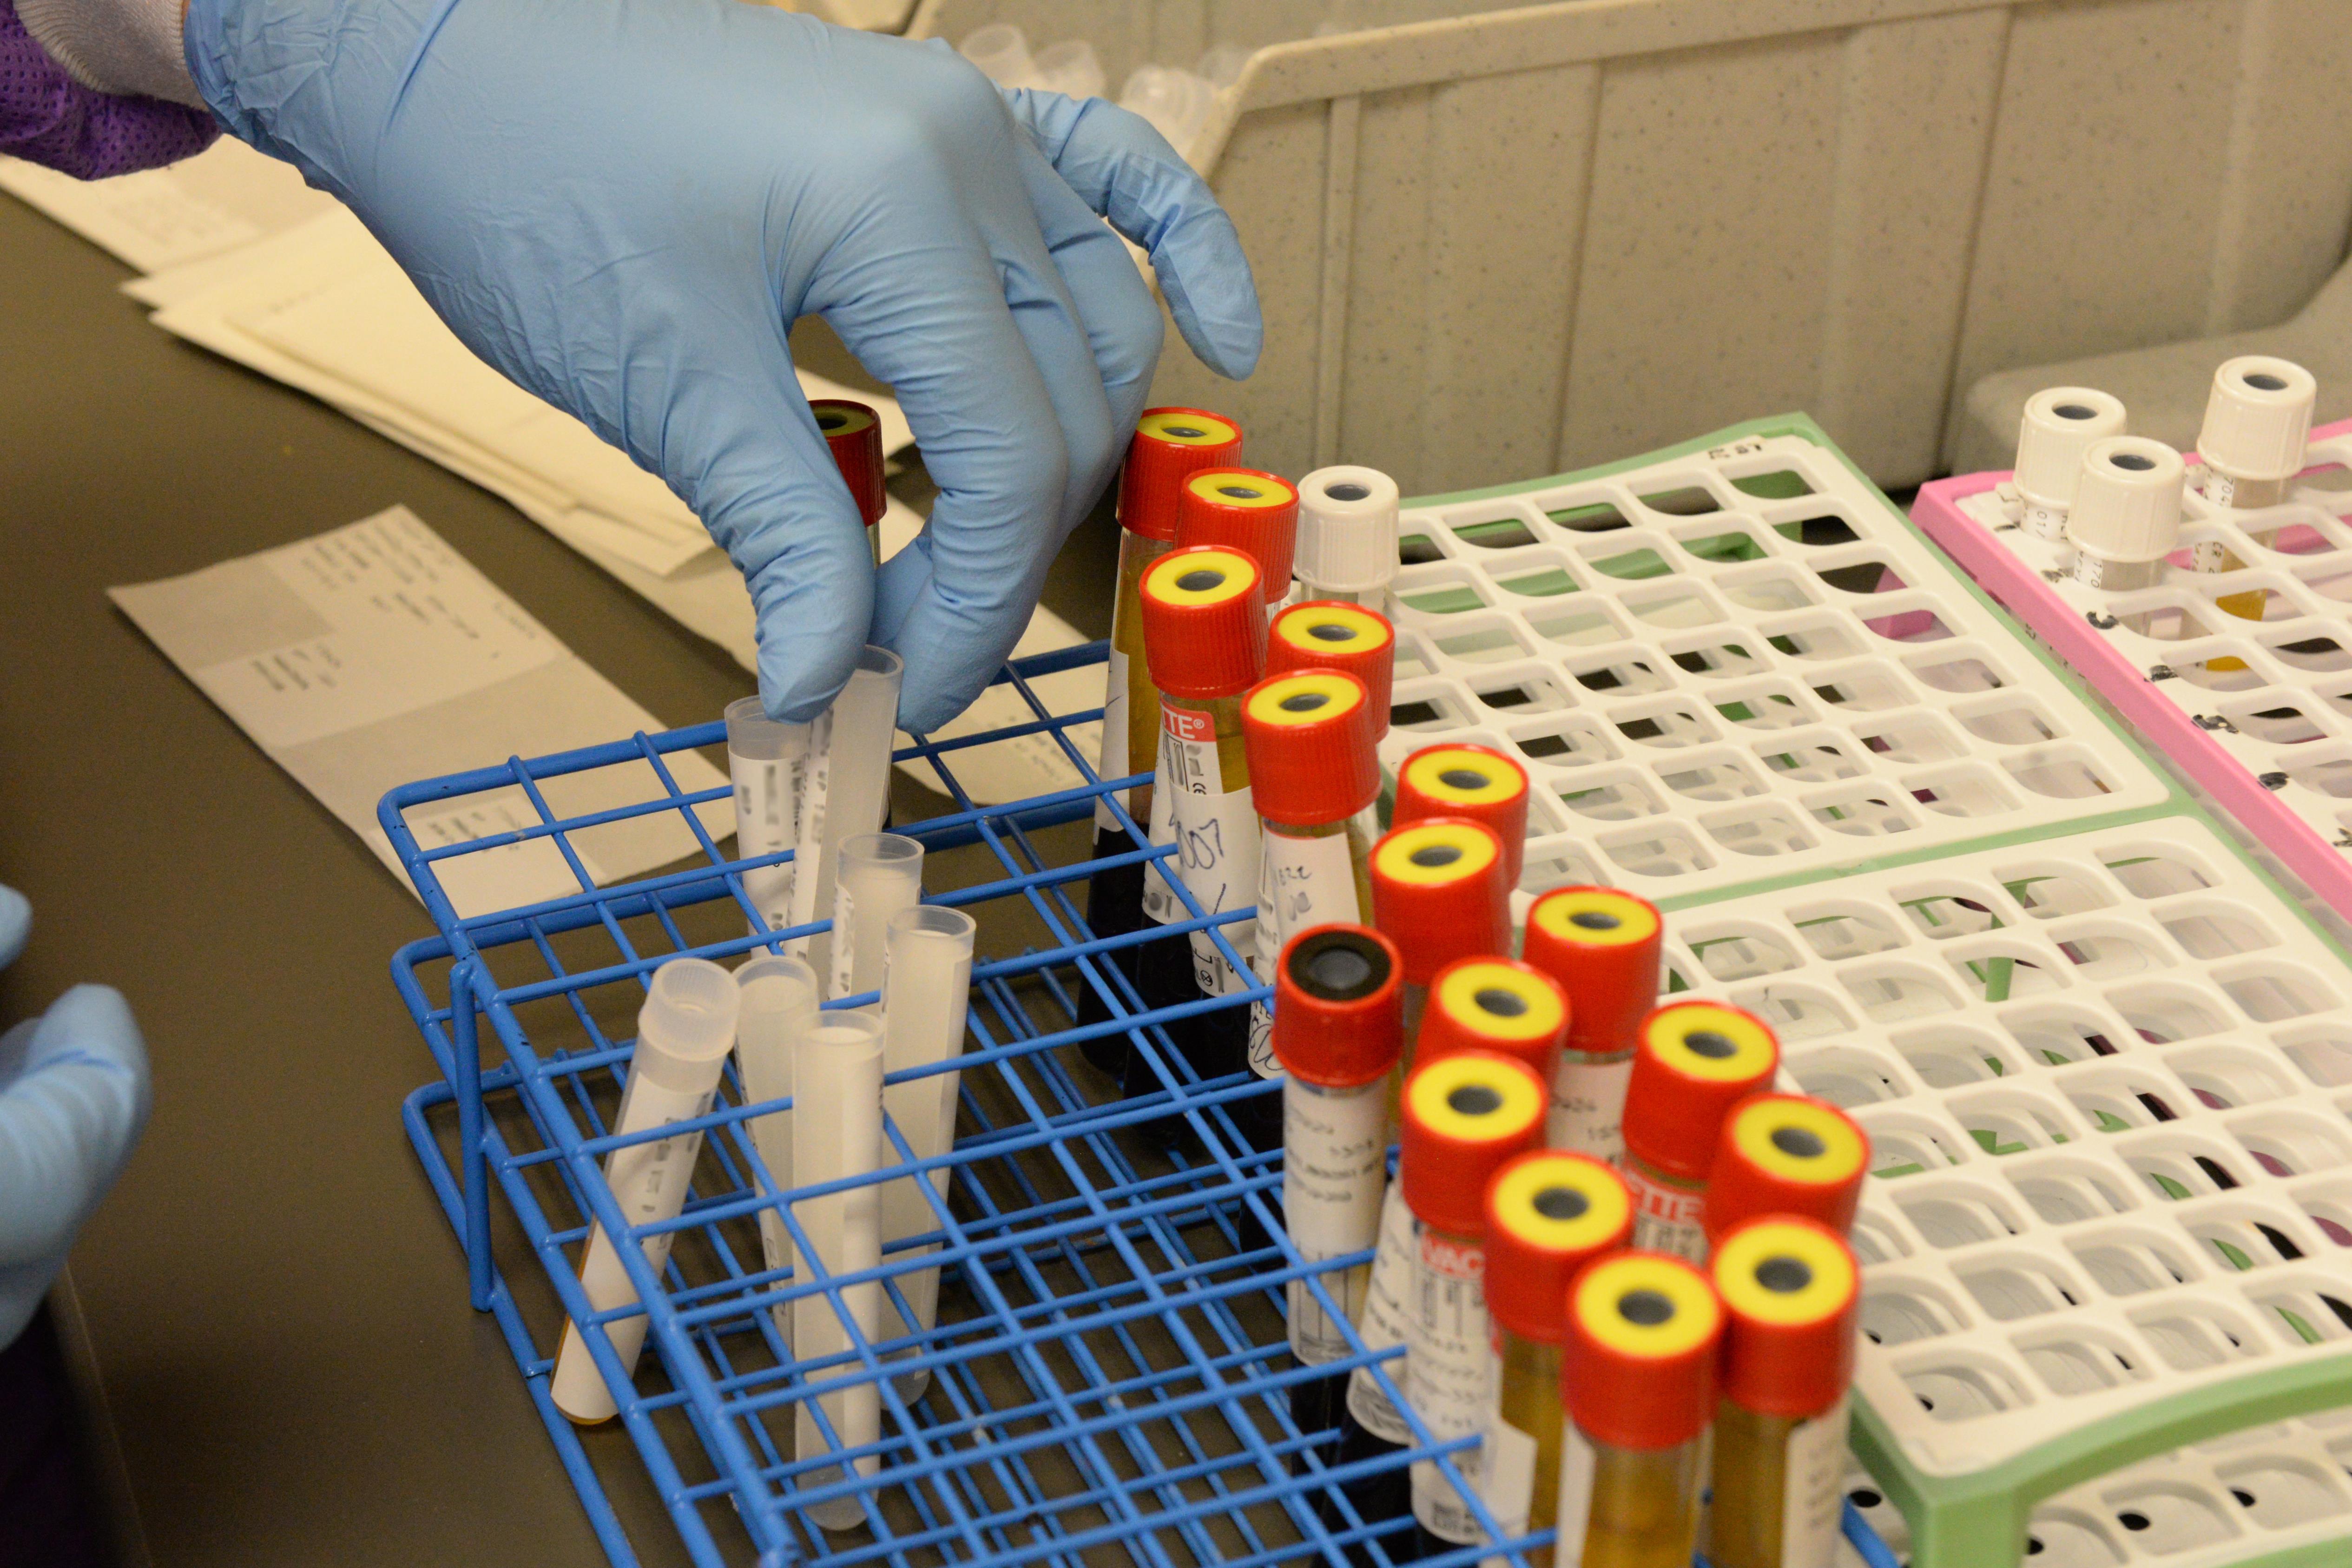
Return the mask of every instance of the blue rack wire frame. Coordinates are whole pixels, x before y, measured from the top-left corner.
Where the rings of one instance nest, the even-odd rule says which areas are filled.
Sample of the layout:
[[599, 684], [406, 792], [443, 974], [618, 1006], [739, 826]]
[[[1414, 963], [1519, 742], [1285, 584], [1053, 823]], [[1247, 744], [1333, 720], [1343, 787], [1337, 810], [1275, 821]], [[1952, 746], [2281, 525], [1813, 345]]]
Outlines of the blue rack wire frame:
[[[1168, 1023], [1263, 998], [1265, 990], [1149, 1011], [1106, 954], [1159, 934], [1203, 930], [1234, 960], [1222, 928], [1255, 911], [1206, 915], [1181, 888], [1186, 921], [1127, 937], [1096, 940], [1072, 895], [1097, 869], [1171, 852], [1051, 860], [1048, 829], [1092, 821], [1097, 799], [1140, 779], [1101, 780], [1067, 732], [1102, 711], [1050, 712], [1031, 682], [1105, 658], [1098, 643], [1014, 662], [1000, 673], [1034, 715], [1027, 723], [899, 751], [929, 762], [957, 809], [898, 830], [932, 850], [984, 849], [982, 879], [926, 898], [972, 910], [1024, 910], [1050, 940], [1008, 958], [977, 958], [965, 1054], [890, 1081], [961, 1069], [959, 1138], [949, 1155], [919, 1162], [892, 1123], [884, 1169], [863, 1180], [778, 1194], [746, 1122], [791, 1102], [746, 1103], [731, 1064], [709, 1115], [627, 1139], [611, 1136], [637, 1004], [656, 966], [687, 953], [730, 964], [826, 924], [765, 932], [741, 885], [741, 871], [791, 857], [729, 860], [694, 814], [728, 791], [681, 792], [663, 759], [725, 740], [718, 722], [415, 784], [387, 794], [378, 816], [442, 934], [402, 949], [392, 975], [444, 1075], [407, 1098], [404, 1123], [467, 1258], [470, 1301], [499, 1322], [598, 1538], [616, 1565], [639, 1561], [586, 1444], [550, 1399], [551, 1346], [570, 1315], [617, 1395], [619, 1421], [694, 1563], [933, 1564], [1262, 1568], [1293, 1562], [1383, 1568], [1408, 1554], [1411, 1520], [1360, 1520], [1339, 1483], [1431, 1458], [1491, 1534], [1495, 1523], [1452, 1461], [1474, 1438], [1438, 1445], [1413, 1416], [1414, 1447], [1344, 1468], [1327, 1463], [1327, 1434], [1293, 1423], [1289, 1389], [1308, 1377], [1370, 1364], [1386, 1384], [1397, 1349], [1304, 1370], [1288, 1354], [1285, 1286], [1308, 1274], [1280, 1232], [1280, 1154], [1251, 1150], [1232, 1107], [1279, 1087], [1246, 1074], [1202, 1080], [1169, 1038]], [[952, 1173], [946, 1202], [924, 1181], [939, 1228], [887, 1248], [877, 1270], [825, 1277], [788, 1206], [801, 1198], [942, 1170]], [[581, 890], [523, 908], [461, 919], [440, 885], [441, 863], [542, 837], [560, 848]], [[613, 1149], [699, 1128], [706, 1134], [686, 1208], [675, 1222], [629, 1226], [601, 1172]], [[1087, 782], [1080, 788], [1005, 805], [978, 806], [952, 774], [956, 752], [1045, 734]], [[692, 831], [701, 858], [683, 869], [597, 889], [572, 839], [603, 825], [671, 813]], [[407, 829], [407, 809], [520, 786], [540, 826], [428, 850]], [[863, 1383], [879, 1385], [881, 1438], [845, 1456], [820, 1412], [825, 1454], [795, 1458], [793, 1422], [801, 1403]], [[640, 1304], [593, 1314], [575, 1278], [592, 1219], [619, 1238], [674, 1237], [658, 1276], [635, 1245], [619, 1247]], [[841, 1287], [877, 1279], [906, 1323], [905, 1278], [941, 1269], [936, 1329], [868, 1342], [843, 1307]], [[545, 780], [619, 766], [644, 770], [650, 786], [637, 804], [566, 818], [549, 808]], [[848, 1354], [795, 1363], [770, 1310], [821, 1292], [847, 1330]], [[1081, 1041], [1121, 1033], [1158, 1076], [1159, 1092], [1129, 1099], [1079, 1058]], [[766, 1270], [757, 1232], [761, 1210], [782, 1214], [807, 1274]], [[502, 1196], [535, 1268], [502, 1271], [493, 1258], [492, 1191]], [[634, 1383], [624, 1381], [605, 1326], [642, 1311], [650, 1327]], [[828, 1535], [802, 1509], [845, 1494], [859, 1498], [865, 1526]], [[1167, 1152], [1132, 1131], [1177, 1115], [1192, 1136]], [[1850, 1506], [1846, 1531], [1868, 1563], [1892, 1561]], [[1496, 1550], [1470, 1546], [1423, 1560], [1431, 1568], [1466, 1568]], [[892, 1378], [920, 1366], [931, 1374], [919, 1398], [901, 1400]], [[1108, 1022], [1079, 1027], [1081, 987], [1108, 1005]], [[877, 1473], [843, 1481], [842, 1458], [872, 1459]], [[1514, 1568], [1549, 1531], [1509, 1545]], [[484, 1023], [501, 1058], [485, 1068]]]

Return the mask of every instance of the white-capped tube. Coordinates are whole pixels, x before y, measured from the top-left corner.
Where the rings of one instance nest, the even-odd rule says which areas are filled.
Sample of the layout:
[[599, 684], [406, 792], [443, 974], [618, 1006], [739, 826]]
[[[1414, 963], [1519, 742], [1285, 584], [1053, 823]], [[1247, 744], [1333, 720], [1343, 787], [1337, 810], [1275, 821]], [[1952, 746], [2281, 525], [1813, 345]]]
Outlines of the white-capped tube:
[[2075, 549], [2074, 576], [2084, 586], [2108, 591], [2126, 591], [2151, 585], [2158, 577], [2165, 557], [2178, 546], [2186, 468], [2179, 455], [2161, 442], [2126, 435], [2096, 442], [2084, 453], [2084, 467], [2066, 523], [2066, 536]]
[[2063, 386], [2046, 389], [2031, 396], [2024, 405], [2016, 457], [2014, 482], [2022, 504], [2021, 526], [2034, 536], [2056, 542], [2065, 537], [2065, 521], [2081, 473], [2084, 452], [2095, 441], [2125, 434], [2126, 416], [2123, 403], [2107, 394], [2091, 388]]
[[[926, 904], [900, 911], [891, 919], [887, 937], [888, 962], [884, 991], [885, 1069], [893, 1075], [953, 1058], [963, 1050], [975, 932], [974, 921], [961, 910]], [[917, 1159], [938, 1158], [952, 1146], [961, 1074], [950, 1071], [888, 1086], [884, 1101], [894, 1124]], [[937, 1213], [917, 1185], [920, 1177], [905, 1177], [888, 1184], [882, 1197], [885, 1245], [940, 1229]], [[927, 1332], [936, 1326], [939, 1270], [934, 1268], [898, 1277], [898, 1285], [916, 1320], [915, 1331]], [[919, 1398], [929, 1378], [927, 1369], [898, 1374], [893, 1383], [902, 1401]], [[943, 1169], [929, 1173], [933, 1187], [942, 1205], [949, 1194], [949, 1173]], [[883, 1337], [895, 1338], [909, 1331], [895, 1321]], [[897, 1163], [896, 1149], [885, 1147], [884, 1163]]]
[[919, 903], [924, 850], [919, 841], [897, 834], [871, 833], [845, 839], [841, 843], [833, 913], [831, 996], [837, 998], [881, 989], [886, 963], [886, 933], [892, 917]]
[[[869, 646], [862, 651], [856, 670], [830, 709], [812, 724], [809, 766], [803, 786], [793, 902], [794, 925], [831, 917], [837, 881], [839, 846], [845, 839], [880, 829], [887, 812], [891, 758], [903, 660], [889, 650]], [[832, 975], [830, 934], [822, 932], [795, 943], [823, 977]]]
[[1334, 466], [1311, 472], [1298, 482], [1299, 503], [1294, 572], [1301, 584], [1300, 599], [1336, 599], [1380, 607], [1398, 569], [1399, 490], [1395, 481], [1378, 470], [1358, 466]]
[[[793, 1184], [796, 1190], [872, 1174], [881, 1164], [883, 1047], [881, 1022], [865, 1009], [825, 1012], [803, 1035], [795, 1058]], [[796, 1220], [826, 1276], [832, 1279], [877, 1269], [880, 1262], [877, 1185], [869, 1182], [793, 1205]], [[840, 1289], [846, 1318], [822, 1291], [798, 1299], [794, 1304], [796, 1357], [803, 1363], [842, 1357], [852, 1350], [851, 1322], [868, 1345], [877, 1340], [882, 1289], [877, 1279]], [[871, 1446], [879, 1436], [879, 1390], [869, 1378], [818, 1398], [842, 1449]], [[827, 1530], [849, 1530], [865, 1522], [864, 1509], [855, 1494], [810, 1506], [808, 1514]], [[796, 1413], [796, 1454], [803, 1460], [831, 1451], [805, 1400]], [[807, 1378], [819, 1383], [866, 1375], [856, 1361], [811, 1369]], [[845, 1479], [835, 1468], [809, 1471], [799, 1484], [810, 1489]], [[856, 1462], [858, 1474], [876, 1474], [879, 1457], [870, 1455]]]
[[[787, 1099], [793, 1094], [793, 1056], [803, 1032], [815, 1021], [819, 999], [816, 977], [804, 960], [790, 955], [761, 954], [735, 971], [740, 1003], [735, 1050], [747, 1104]], [[752, 1119], [749, 1127], [761, 1161], [773, 1186], [761, 1189], [772, 1194], [788, 1188], [792, 1181], [792, 1110], [782, 1110]], [[769, 1208], [759, 1215], [764, 1268], [780, 1273], [793, 1268], [793, 1247], [780, 1213]], [[787, 1351], [793, 1343], [793, 1313], [781, 1307], [772, 1314]]]
[[[740, 999], [734, 976], [717, 964], [697, 958], [678, 958], [657, 968], [638, 1015], [638, 1035], [613, 1133], [627, 1135], [699, 1117], [708, 1112], [738, 1025]], [[703, 1136], [697, 1132], [623, 1146], [607, 1154], [603, 1173], [617, 1205], [634, 1226], [676, 1218], [682, 1207]], [[618, 1407], [576, 1324], [567, 1319], [549, 1391], [555, 1405], [574, 1423], [592, 1424], [613, 1417]], [[579, 1279], [593, 1311], [605, 1312], [638, 1300], [618, 1251], [600, 1222], [592, 1226]], [[640, 1314], [609, 1322], [604, 1331], [625, 1369], [633, 1373], [649, 1323]], [[675, 1233], [663, 1233], [643, 1240], [643, 1256], [656, 1274], [665, 1266]]]
[[1049, 46], [1034, 53], [1033, 68], [1039, 87], [1077, 100], [1101, 97], [1107, 89], [1106, 75], [1094, 47], [1085, 39], [1067, 39]]
[[[811, 725], [781, 722], [768, 717], [759, 697], [753, 695], [730, 703], [724, 710], [730, 774], [735, 795], [738, 859], [747, 859], [782, 853], [796, 847], [802, 781], [806, 765]], [[787, 862], [742, 872], [745, 894], [770, 930], [782, 930], [791, 921], [793, 863]]]
[[2216, 504], [2243, 510], [2278, 504], [2284, 497], [2286, 484], [2302, 469], [2315, 402], [2317, 384], [2309, 372], [2291, 362], [2271, 356], [2249, 355], [2230, 359], [2216, 370], [2197, 450], [2205, 466], [2201, 492]]
[[1012, 89], [1037, 88], [1042, 85], [1024, 32], [1014, 24], [992, 23], [972, 30], [958, 47], [958, 52], [1000, 86]]

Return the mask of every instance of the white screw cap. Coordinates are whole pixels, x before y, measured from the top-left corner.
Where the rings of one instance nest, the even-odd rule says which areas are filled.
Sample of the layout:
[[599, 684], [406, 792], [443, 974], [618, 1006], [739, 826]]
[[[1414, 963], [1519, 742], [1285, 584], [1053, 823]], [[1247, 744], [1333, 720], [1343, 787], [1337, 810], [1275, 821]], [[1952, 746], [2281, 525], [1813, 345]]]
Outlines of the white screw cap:
[[2066, 538], [2078, 548], [2108, 560], [2138, 562], [2160, 559], [2176, 548], [2182, 513], [2185, 466], [2180, 455], [2162, 443], [2147, 437], [2121, 436], [2097, 441], [2084, 453], [2081, 472], [2066, 523]]
[[2095, 441], [2126, 433], [2126, 409], [2117, 398], [2095, 389], [2063, 386], [2042, 390], [2025, 402], [2017, 449], [2015, 486], [2027, 503], [2061, 511], [2072, 504], [2084, 451]]
[[1299, 503], [1294, 574], [1318, 591], [1365, 593], [1387, 586], [1398, 571], [1399, 489], [1389, 476], [1366, 467], [1337, 466], [1316, 470], [1298, 481]]
[[2283, 480], [2301, 471], [2317, 392], [2313, 374], [2291, 362], [2269, 356], [2249, 355], [2228, 360], [2217, 369], [2197, 447], [2206, 465], [2238, 480]]

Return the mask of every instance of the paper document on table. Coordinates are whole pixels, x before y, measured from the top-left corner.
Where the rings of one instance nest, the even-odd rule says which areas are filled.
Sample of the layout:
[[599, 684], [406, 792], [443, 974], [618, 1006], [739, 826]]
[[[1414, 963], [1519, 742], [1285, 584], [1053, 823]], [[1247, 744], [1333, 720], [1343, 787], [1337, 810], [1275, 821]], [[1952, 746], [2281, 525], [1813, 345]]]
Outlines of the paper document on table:
[[95, 181], [81, 181], [20, 160], [0, 157], [0, 187], [142, 272], [155, 272], [226, 251], [294, 226], [338, 206], [334, 197], [308, 186], [293, 166], [264, 155], [233, 138], [224, 137], [203, 153], [169, 166]]
[[[613, 741], [665, 726], [575, 656], [406, 509], [398, 507], [339, 530], [173, 579], [110, 590], [110, 597], [228, 717], [398, 873], [402, 871], [374, 812], [385, 790], [417, 779]], [[438, 876], [460, 916], [490, 912], [582, 890], [553, 839], [542, 837], [438, 863]], [[641, 873], [698, 851], [693, 834], [674, 812], [601, 825], [566, 835], [586, 870], [599, 883]], [[520, 785], [406, 812], [410, 831], [427, 847], [531, 827], [541, 819]], [[641, 801], [660, 792], [648, 763], [635, 762], [545, 781], [540, 787], [553, 812], [569, 817]], [[677, 752], [665, 760], [679, 789], [691, 793], [725, 787], [725, 777], [697, 752]], [[697, 809], [714, 841], [733, 832], [731, 802], [724, 797]]]

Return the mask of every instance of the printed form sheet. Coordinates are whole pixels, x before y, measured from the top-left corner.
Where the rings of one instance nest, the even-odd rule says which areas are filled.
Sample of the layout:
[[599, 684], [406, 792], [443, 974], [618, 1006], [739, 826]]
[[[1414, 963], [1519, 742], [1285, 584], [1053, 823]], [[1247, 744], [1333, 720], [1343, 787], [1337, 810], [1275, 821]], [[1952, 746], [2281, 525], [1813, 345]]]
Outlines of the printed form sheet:
[[[112, 599], [228, 717], [407, 881], [374, 815], [381, 795], [399, 784], [661, 730], [665, 725], [586, 665], [405, 508], [396, 508], [314, 538], [160, 582], [110, 590]], [[555, 842], [541, 838], [438, 863], [443, 886], [460, 915], [487, 913], [580, 890]], [[601, 826], [570, 836], [574, 851], [598, 883], [648, 871], [698, 849], [683, 820], [670, 813]], [[408, 812], [409, 828], [425, 847], [528, 828], [541, 819], [519, 786]], [[546, 781], [541, 789], [553, 811], [571, 816], [654, 797], [660, 786], [645, 762]], [[725, 787], [725, 776], [696, 752], [666, 759], [677, 787], [689, 793]], [[731, 803], [724, 797], [697, 809], [714, 841], [733, 832]]]

